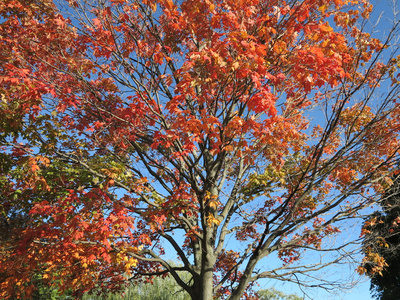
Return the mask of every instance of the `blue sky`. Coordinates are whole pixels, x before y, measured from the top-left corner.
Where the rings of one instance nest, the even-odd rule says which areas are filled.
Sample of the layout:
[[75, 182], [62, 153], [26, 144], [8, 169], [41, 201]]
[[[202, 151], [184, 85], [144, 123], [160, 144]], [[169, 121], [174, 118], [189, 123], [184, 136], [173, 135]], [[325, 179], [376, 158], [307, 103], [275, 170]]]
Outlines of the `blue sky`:
[[[303, 299], [322, 300], [373, 300], [370, 293], [369, 289], [370, 285], [369, 281], [365, 281], [366, 278], [362, 278], [365, 282], [361, 282], [350, 291], [347, 293], [343, 292], [337, 293], [330, 293], [320, 290], [313, 289], [303, 290], [307, 293], [308, 297], [307, 296]], [[288, 294], [296, 294], [301, 297], [303, 294], [299, 288], [293, 284], [285, 284], [281, 285], [277, 284], [273, 285], [275, 289], [282, 291]], [[261, 285], [260, 288], [267, 288], [272, 286], [270, 285], [265, 286]]]

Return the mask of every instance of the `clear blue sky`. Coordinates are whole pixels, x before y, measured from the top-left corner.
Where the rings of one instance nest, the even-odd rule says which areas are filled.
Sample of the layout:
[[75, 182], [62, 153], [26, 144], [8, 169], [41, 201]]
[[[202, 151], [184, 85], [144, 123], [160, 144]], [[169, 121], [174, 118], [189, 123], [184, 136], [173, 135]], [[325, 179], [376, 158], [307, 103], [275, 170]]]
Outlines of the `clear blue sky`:
[[[354, 288], [347, 292], [343, 292], [341, 291], [337, 293], [331, 293], [313, 288], [314, 289], [304, 289], [308, 296], [303, 299], [308, 300], [364, 300], [373, 300], [369, 290], [370, 284], [369, 280], [365, 281], [367, 278], [363, 277], [364, 281], [357, 284]], [[295, 284], [284, 283], [286, 284], [275, 284], [277, 285], [261, 284], [260, 287], [262, 289], [266, 289], [270, 287], [274, 287], [275, 289], [283, 292], [287, 294], [296, 294], [299, 296], [303, 296], [303, 294], [299, 287]]]

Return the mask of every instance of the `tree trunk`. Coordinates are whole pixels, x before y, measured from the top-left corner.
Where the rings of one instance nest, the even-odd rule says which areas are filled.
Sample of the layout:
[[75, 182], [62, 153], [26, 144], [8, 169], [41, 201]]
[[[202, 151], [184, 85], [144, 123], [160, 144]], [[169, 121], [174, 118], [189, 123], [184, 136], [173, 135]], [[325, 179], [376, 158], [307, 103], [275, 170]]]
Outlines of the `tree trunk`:
[[215, 258], [214, 258], [213, 254], [205, 254], [203, 258], [202, 268], [201, 269], [201, 273], [198, 277], [194, 279], [193, 293], [191, 295], [192, 300], [213, 300], [213, 271]]
[[214, 242], [212, 233], [213, 229], [210, 227], [206, 227], [204, 231], [203, 239], [201, 249], [201, 267], [199, 276], [195, 280], [193, 290], [192, 300], [213, 300], [213, 276], [216, 259], [213, 246]]

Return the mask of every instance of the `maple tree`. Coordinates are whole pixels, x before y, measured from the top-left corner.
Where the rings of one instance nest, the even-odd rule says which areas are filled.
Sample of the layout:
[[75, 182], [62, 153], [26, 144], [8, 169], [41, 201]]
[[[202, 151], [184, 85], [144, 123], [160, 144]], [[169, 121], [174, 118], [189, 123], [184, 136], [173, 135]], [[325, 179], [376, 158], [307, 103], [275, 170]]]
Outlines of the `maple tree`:
[[[399, 156], [400, 107], [396, 49], [389, 46], [398, 33], [398, 23], [394, 24], [384, 39], [379, 40], [367, 32], [372, 6], [365, 0], [245, 0], [73, 0], [57, 1], [5, 0], [0, 3], [1, 26], [0, 77], [0, 148], [1, 227], [7, 229], [7, 235], [1, 239], [0, 269], [0, 294], [2, 298], [27, 297], [34, 291], [33, 274], [42, 274], [42, 280], [57, 285], [60, 291], [73, 290], [77, 297], [87, 290], [117, 290], [128, 281], [151, 281], [154, 276], [171, 276], [194, 299], [230, 298], [254, 298], [251, 288], [261, 277], [307, 284], [306, 279], [324, 266], [345, 260], [350, 242], [332, 245], [324, 242], [328, 236], [340, 234], [342, 223], [360, 219], [360, 211], [374, 203], [384, 191]], [[330, 252], [337, 254], [332, 260], [301, 264], [303, 251]], [[264, 262], [275, 255], [281, 259], [281, 266], [266, 268]], [[182, 263], [178, 267], [168, 262], [175, 255]], [[330, 282], [321, 278], [322, 287]]]

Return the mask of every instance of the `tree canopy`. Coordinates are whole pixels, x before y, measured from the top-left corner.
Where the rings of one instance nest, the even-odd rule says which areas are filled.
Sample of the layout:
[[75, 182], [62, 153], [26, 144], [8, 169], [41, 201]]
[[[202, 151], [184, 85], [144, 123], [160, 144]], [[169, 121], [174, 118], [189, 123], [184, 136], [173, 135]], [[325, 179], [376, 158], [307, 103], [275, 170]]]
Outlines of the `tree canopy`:
[[[1, 231], [7, 233], [0, 239], [0, 296], [5, 299], [29, 296], [34, 291], [33, 274], [42, 274], [42, 280], [56, 284], [60, 291], [73, 290], [76, 297], [90, 290], [118, 291], [128, 282], [152, 281], [154, 277], [170, 275], [193, 299], [252, 299], [254, 283], [263, 278], [296, 282], [305, 286], [329, 287], [333, 283], [327, 278], [313, 276], [321, 267], [343, 262], [359, 243], [359, 238], [329, 244], [329, 236], [338, 236], [345, 226], [362, 222], [362, 210], [380, 199], [399, 160], [400, 115], [398, 69], [400, 62], [395, 42], [400, 23], [393, 23], [377, 38], [369, 17], [373, 7], [367, 0], [59, 0], [2, 0], [0, 4], [0, 209]], [[305, 251], [331, 255], [304, 264], [301, 259]], [[282, 264], [268, 268], [267, 260], [278, 257]], [[179, 258], [180, 266], [168, 263]]]
[[303, 298], [293, 294], [286, 294], [273, 288], [269, 288], [271, 289], [264, 289], [257, 292], [257, 294], [259, 298], [259, 300], [302, 300]]
[[386, 192], [379, 203], [382, 210], [374, 213], [366, 220], [363, 228], [365, 235], [363, 242], [365, 257], [361, 268], [371, 279], [371, 291], [376, 299], [389, 300], [397, 298], [400, 292], [400, 273], [398, 267], [400, 260], [400, 231], [398, 227], [400, 223], [400, 172], [398, 171], [393, 177]]

